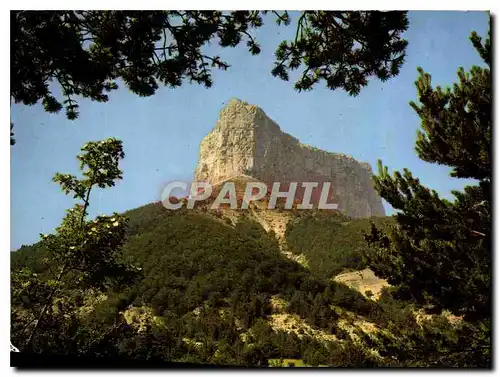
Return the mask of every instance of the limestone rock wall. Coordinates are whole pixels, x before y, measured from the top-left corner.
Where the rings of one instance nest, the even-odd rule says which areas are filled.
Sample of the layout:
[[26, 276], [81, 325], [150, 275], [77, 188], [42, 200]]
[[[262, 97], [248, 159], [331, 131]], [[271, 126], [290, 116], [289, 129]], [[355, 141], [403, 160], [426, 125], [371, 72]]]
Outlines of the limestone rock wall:
[[[338, 203], [341, 211], [354, 218], [385, 215], [381, 199], [374, 190], [371, 177], [373, 173], [369, 164], [361, 163], [346, 155], [328, 152], [302, 144], [297, 139], [286, 133], [258, 107], [233, 98], [221, 112], [215, 128], [205, 137], [200, 146], [198, 165], [195, 174], [195, 179], [208, 181], [214, 184], [238, 175], [248, 175], [267, 183], [282, 182], [281, 190], [286, 190], [288, 182], [332, 182], [331, 194], [328, 202]], [[313, 204], [319, 199], [321, 186], [313, 191]], [[297, 193], [300, 197], [300, 188]]]

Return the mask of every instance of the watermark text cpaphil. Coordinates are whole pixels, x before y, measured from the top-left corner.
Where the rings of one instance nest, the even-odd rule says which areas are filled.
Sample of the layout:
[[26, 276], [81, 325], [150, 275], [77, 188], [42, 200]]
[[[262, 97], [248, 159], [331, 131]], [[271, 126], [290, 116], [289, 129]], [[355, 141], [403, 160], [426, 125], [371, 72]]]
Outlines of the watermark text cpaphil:
[[[224, 206], [233, 209], [248, 209], [250, 202], [266, 201], [268, 209], [275, 209], [279, 201], [285, 200], [284, 209], [292, 209], [295, 203], [295, 209], [315, 209], [335, 210], [339, 207], [337, 203], [328, 203], [331, 186], [331, 182], [286, 182], [287, 189], [281, 190], [281, 182], [274, 182], [270, 188], [264, 182], [246, 182], [242, 196], [241, 189], [237, 195], [236, 183], [228, 181], [216, 186], [219, 193], [214, 192], [214, 186], [204, 181], [197, 181], [189, 183], [182, 181], [170, 181], [162, 191], [161, 201], [165, 208], [172, 210], [177, 210], [182, 208], [193, 209], [196, 203], [214, 199], [210, 207], [215, 210]], [[180, 200], [174, 195], [174, 191], [181, 191], [184, 195], [186, 200]], [[313, 200], [313, 191], [321, 186], [320, 196]], [[299, 187], [301, 191], [300, 201], [296, 200]]]

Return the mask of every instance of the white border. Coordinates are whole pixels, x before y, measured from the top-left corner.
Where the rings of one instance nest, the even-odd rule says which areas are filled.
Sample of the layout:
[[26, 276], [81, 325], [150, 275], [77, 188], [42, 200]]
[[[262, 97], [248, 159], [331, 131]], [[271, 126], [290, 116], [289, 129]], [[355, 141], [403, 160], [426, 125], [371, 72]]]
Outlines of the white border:
[[[490, 10], [495, 15], [498, 2], [479, 0], [472, 1], [452, 0], [430, 1], [421, 0], [403, 1], [388, 0], [384, 1], [351, 0], [347, 2], [320, 0], [303, 2], [293, 1], [264, 1], [260, 0], [233, 2], [235, 1], [212, 1], [208, 3], [199, 0], [195, 1], [165, 1], [156, 0], [147, 2], [129, 1], [122, 0], [118, 1], [93, 0], [81, 1], [28, 1], [24, 0], [11, 3], [17, 9], [34, 9], [38, 10], [59, 9], [159, 9], [167, 7], [171, 9], [292, 9], [322, 9], [354, 10], [358, 9], [399, 10]], [[10, 303], [10, 259], [9, 255], [10, 245], [10, 185], [5, 184], [5, 179], [1, 189], [0, 203], [2, 260], [3, 271], [0, 275], [2, 280], [1, 299], [2, 305], [0, 329], [0, 357], [3, 373], [14, 373], [14, 369], [10, 368], [9, 349]], [[2, 11], [1, 34], [4, 57], [1, 61], [2, 67], [3, 100], [0, 107], [5, 130], [0, 149], [0, 177], [10, 177], [10, 147], [7, 140], [7, 125], [10, 121], [10, 96], [7, 92], [7, 84], [9, 80], [10, 43], [9, 34], [9, 11]], [[104, 374], [104, 371], [83, 372], [83, 374], [94, 376]], [[189, 374], [195, 372], [167, 371], [168, 375]], [[494, 175], [498, 177], [499, 170], [497, 162], [498, 155], [495, 154], [495, 170]], [[440, 375], [443, 371], [423, 371], [429, 375]], [[494, 223], [495, 234], [500, 234], [500, 224]], [[494, 213], [498, 213], [500, 205], [497, 200], [494, 205]], [[257, 370], [258, 375], [273, 373], [272, 371]], [[496, 343], [494, 363], [497, 359], [498, 351], [498, 343]], [[499, 133], [495, 132], [495, 139], [497, 146], [500, 138]], [[498, 279], [495, 279], [494, 290], [498, 292]], [[350, 375], [360, 375], [362, 371], [349, 372]], [[496, 41], [498, 25], [494, 29], [494, 39]], [[313, 371], [301, 370], [300, 374], [309, 374]], [[141, 371], [133, 371], [133, 375], [143, 375]], [[229, 370], [228, 373], [241, 373], [236, 370]], [[107, 372], [118, 375], [124, 372]], [[495, 76], [495, 85], [498, 81], [498, 75]], [[498, 98], [494, 103], [497, 110]], [[42, 373], [52, 375], [52, 371]], [[149, 372], [157, 374], [166, 372]], [[498, 258], [494, 258], [496, 268], [496, 262]], [[496, 55], [494, 61], [498, 61]], [[475, 374], [481, 372], [471, 372]]]

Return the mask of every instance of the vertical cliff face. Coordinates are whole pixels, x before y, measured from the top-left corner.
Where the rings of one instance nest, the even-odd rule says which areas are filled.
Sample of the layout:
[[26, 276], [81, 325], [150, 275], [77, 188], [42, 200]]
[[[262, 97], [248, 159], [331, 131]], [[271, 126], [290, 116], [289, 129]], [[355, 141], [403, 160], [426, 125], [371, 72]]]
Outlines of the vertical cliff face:
[[[216, 183], [238, 175], [248, 175], [267, 183], [282, 182], [281, 190], [286, 190], [289, 182], [319, 182], [320, 186], [313, 191], [313, 204], [318, 202], [322, 182], [332, 182], [331, 193], [329, 202], [338, 203], [341, 211], [354, 218], [385, 215], [381, 199], [373, 188], [371, 167], [366, 163], [361, 163], [349, 156], [327, 152], [301, 144], [297, 139], [286, 133], [259, 108], [233, 98], [221, 112], [215, 128], [205, 137], [200, 146], [199, 160], [194, 179]], [[300, 188], [296, 194], [301, 195]]]

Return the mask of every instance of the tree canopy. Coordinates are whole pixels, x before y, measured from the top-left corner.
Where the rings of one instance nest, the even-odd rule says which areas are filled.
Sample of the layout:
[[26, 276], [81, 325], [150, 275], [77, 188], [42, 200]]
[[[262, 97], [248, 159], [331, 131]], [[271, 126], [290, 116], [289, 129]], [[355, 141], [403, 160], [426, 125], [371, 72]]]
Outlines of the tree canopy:
[[489, 36], [484, 42], [475, 32], [471, 36], [471, 41], [485, 63], [485, 67], [474, 66], [467, 74], [462, 67], [458, 71], [458, 82], [451, 88], [432, 87], [430, 75], [419, 68], [420, 75], [416, 83], [419, 103], [410, 103], [421, 119], [421, 127], [416, 144], [416, 150], [419, 157], [425, 161], [451, 167], [450, 176], [460, 178], [474, 178], [478, 184], [465, 187], [463, 191], [452, 191], [456, 198], [453, 202], [441, 198], [435, 191], [424, 186], [407, 170], [389, 175], [388, 169], [379, 162], [379, 174], [375, 179], [375, 186], [380, 195], [397, 211], [397, 226], [386, 235], [374, 226], [371, 235], [367, 237], [371, 247], [367, 254], [370, 265], [376, 273], [398, 287], [402, 295], [433, 306], [436, 310], [447, 309], [470, 320], [488, 319], [491, 315], [491, 172], [492, 161], [491, 71], [491, 28]]
[[[118, 88], [117, 80], [122, 80], [131, 91], [140, 96], [152, 96], [160, 85], [177, 88], [186, 82], [198, 83], [208, 88], [213, 85], [211, 68], [226, 70], [231, 66], [219, 56], [206, 55], [203, 47], [214, 40], [223, 48], [246, 43], [250, 54], [260, 54], [261, 47], [251, 32], [263, 26], [263, 16], [269, 12], [253, 11], [222, 12], [218, 11], [11, 11], [11, 99], [17, 103], [31, 105], [41, 102], [47, 112], [57, 113], [64, 108], [69, 119], [78, 118], [78, 96], [101, 102], [109, 101], [108, 93]], [[355, 11], [351, 12], [304, 11], [297, 21], [295, 38], [289, 41], [285, 40], [277, 47], [272, 75], [288, 81], [290, 71], [302, 69], [302, 73], [294, 86], [299, 91], [312, 89], [317, 83], [324, 82], [328, 88], [345, 90], [356, 96], [372, 76], [385, 80], [397, 75], [405, 57], [406, 41], [400, 36], [408, 27], [406, 12]], [[279, 25], [289, 26], [292, 18], [285, 12], [273, 12]], [[51, 91], [50, 83], [56, 83], [61, 89], [61, 99]]]
[[[12, 283], [11, 287], [13, 332], [16, 344], [24, 350], [33, 350], [41, 346], [56, 346], [64, 332], [74, 331], [76, 316], [67, 314], [76, 308], [77, 302], [75, 295], [88, 293], [93, 294], [133, 280], [136, 270], [121, 260], [121, 248], [125, 241], [127, 219], [117, 213], [112, 216], [99, 216], [93, 221], [87, 220], [91, 189], [111, 187], [115, 186], [115, 180], [122, 179], [122, 172], [119, 167], [119, 161], [124, 158], [122, 142], [113, 138], [102, 141], [86, 143], [82, 148], [82, 153], [77, 156], [84, 179], [80, 179], [70, 174], [56, 173], [53, 180], [61, 185], [62, 190], [81, 202], [67, 210], [67, 214], [53, 235], [41, 235], [40, 247], [43, 251], [38, 255], [44, 267], [45, 273], [40, 275], [26, 266], [12, 273]], [[37, 335], [43, 330], [48, 334], [41, 340]]]
[[[435, 313], [445, 310], [463, 318], [467, 326], [459, 332], [456, 345], [444, 352], [438, 346], [427, 349], [437, 333], [430, 333], [417, 342], [414, 337], [402, 334], [397, 347], [405, 358], [416, 349], [425, 350], [420, 358], [426, 360], [424, 365], [462, 365], [491, 366], [491, 179], [492, 175], [491, 56], [491, 23], [489, 35], [484, 41], [474, 32], [469, 38], [484, 62], [483, 67], [473, 66], [469, 73], [460, 67], [458, 71], [458, 82], [451, 88], [432, 87], [430, 75], [419, 68], [419, 77], [416, 83], [419, 103], [409, 102], [422, 121], [416, 144], [416, 151], [421, 160], [451, 167], [450, 177], [475, 179], [478, 184], [466, 186], [463, 191], [452, 191], [456, 200], [451, 201], [440, 198], [437, 192], [426, 187], [405, 168], [404, 173], [395, 172], [392, 178], [379, 160], [379, 174], [374, 179], [376, 191], [397, 211], [395, 225], [388, 229], [380, 229], [373, 223], [371, 233], [365, 236], [370, 247], [366, 251], [367, 263], [378, 276], [386, 279], [394, 286], [395, 297], [412, 301]], [[393, 339], [385, 339], [386, 348], [379, 347], [380, 354], [392, 353], [395, 347]]]

